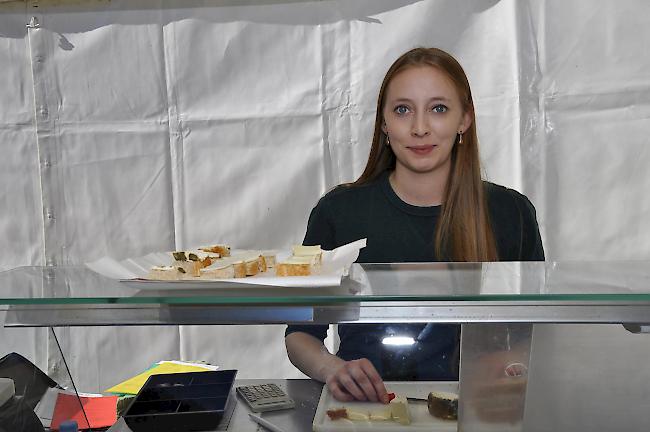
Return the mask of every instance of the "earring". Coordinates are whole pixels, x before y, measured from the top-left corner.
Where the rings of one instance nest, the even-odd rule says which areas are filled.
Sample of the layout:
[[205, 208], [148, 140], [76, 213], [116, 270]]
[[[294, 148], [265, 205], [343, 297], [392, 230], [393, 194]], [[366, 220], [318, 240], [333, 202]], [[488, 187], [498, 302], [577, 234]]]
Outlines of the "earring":
[[459, 136], [458, 140], [458, 144], [462, 144], [463, 140], [463, 131], [459, 131], [458, 134]]
[[390, 140], [388, 134], [386, 134], [386, 146], [390, 146]]

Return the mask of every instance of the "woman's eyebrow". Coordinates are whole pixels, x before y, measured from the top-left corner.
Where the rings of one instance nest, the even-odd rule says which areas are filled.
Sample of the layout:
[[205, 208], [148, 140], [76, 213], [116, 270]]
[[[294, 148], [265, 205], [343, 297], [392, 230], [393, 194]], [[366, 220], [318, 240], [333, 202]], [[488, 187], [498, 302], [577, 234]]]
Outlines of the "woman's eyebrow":
[[[451, 99], [441, 96], [434, 96], [427, 101], [428, 103], [435, 102], [449, 102], [450, 100]], [[414, 102], [412, 99], [406, 98], [401, 97], [390, 101], [390, 102], [395, 103], [400, 103], [404, 102], [408, 103], [412, 103]]]

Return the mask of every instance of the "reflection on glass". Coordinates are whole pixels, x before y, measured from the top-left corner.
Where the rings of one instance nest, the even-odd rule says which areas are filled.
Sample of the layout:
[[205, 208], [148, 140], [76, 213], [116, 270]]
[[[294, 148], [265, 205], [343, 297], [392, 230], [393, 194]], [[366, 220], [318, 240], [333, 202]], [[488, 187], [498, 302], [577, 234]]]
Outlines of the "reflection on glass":
[[523, 431], [523, 421], [532, 330], [532, 324], [469, 324], [462, 327], [461, 352], [460, 390], [459, 400], [460, 424], [463, 431], [496, 430], [511, 432]]

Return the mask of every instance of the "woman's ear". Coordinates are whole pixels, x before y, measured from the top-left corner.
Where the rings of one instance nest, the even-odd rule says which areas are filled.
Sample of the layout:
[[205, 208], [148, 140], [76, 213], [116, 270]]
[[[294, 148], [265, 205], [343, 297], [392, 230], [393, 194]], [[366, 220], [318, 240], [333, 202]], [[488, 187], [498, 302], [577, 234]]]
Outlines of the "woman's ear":
[[459, 127], [458, 130], [463, 132], [467, 131], [472, 124], [473, 118], [473, 111], [471, 110], [467, 110], [463, 115], [463, 117]]
[[381, 126], [381, 130], [385, 133], [383, 134], [388, 134], [387, 129], [387, 127], [385, 121], [382, 120]]

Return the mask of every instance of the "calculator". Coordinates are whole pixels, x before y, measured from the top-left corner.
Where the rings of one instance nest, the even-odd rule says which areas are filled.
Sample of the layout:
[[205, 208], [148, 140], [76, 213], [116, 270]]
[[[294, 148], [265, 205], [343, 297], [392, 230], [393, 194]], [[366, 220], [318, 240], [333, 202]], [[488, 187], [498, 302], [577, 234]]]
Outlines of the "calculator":
[[252, 411], [258, 412], [287, 409], [295, 406], [294, 402], [278, 385], [271, 383], [266, 384], [238, 386], [236, 389], [237, 394], [243, 399]]

